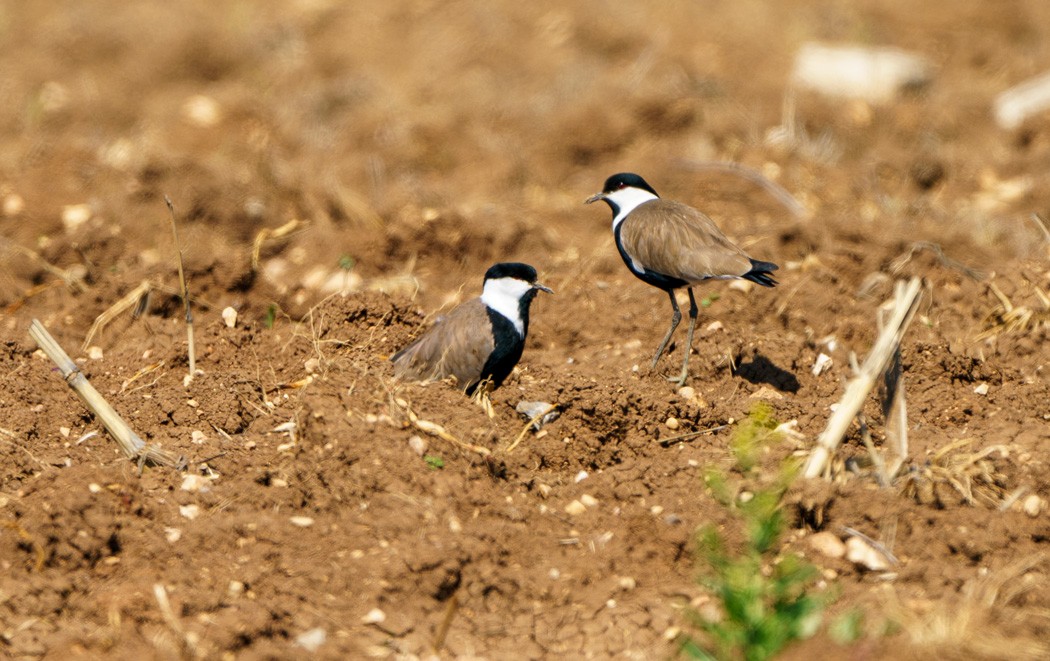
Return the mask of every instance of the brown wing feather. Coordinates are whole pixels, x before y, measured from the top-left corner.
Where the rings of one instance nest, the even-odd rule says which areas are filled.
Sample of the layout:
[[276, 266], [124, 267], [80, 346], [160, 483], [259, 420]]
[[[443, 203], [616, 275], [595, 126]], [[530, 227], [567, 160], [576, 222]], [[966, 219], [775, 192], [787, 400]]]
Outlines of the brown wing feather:
[[392, 357], [396, 375], [402, 378], [429, 381], [455, 376], [463, 388], [480, 379], [483, 367], [494, 346], [487, 309], [480, 299], [476, 298], [457, 306], [442, 320], [435, 324], [415, 341]]
[[711, 277], [742, 276], [753, 268], [750, 259], [746, 253], [727, 238], [709, 217], [693, 208], [675, 201], [653, 200], [637, 207], [623, 223], [621, 230], [621, 240], [626, 251], [641, 267], [693, 283]]

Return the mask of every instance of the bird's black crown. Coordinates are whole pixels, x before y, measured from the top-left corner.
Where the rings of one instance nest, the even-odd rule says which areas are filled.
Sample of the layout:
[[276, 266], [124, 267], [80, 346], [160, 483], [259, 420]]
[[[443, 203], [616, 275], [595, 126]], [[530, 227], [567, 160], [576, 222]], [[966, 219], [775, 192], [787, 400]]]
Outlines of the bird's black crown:
[[515, 278], [530, 283], [535, 283], [538, 277], [536, 269], [530, 265], [522, 263], [507, 262], [509, 263], [498, 263], [490, 267], [485, 274], [485, 280], [504, 278]]
[[656, 191], [639, 175], [632, 173], [619, 173], [611, 176], [605, 181], [602, 193], [608, 194], [628, 187], [641, 189], [657, 195]]

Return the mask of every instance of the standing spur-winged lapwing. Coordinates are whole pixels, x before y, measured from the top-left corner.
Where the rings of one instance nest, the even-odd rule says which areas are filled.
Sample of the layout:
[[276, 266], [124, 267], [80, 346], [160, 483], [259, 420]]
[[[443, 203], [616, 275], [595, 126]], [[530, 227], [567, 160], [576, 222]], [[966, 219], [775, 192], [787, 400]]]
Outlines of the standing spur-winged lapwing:
[[698, 311], [692, 289], [694, 285], [709, 279], [746, 279], [769, 288], [777, 284], [770, 273], [779, 267], [773, 263], [754, 260], [725, 236], [708, 216], [685, 204], [661, 199], [645, 180], [633, 173], [621, 173], [608, 177], [601, 192], [588, 198], [585, 203], [603, 200], [610, 206], [613, 214], [612, 226], [617, 247], [622, 258], [633, 274], [643, 281], [668, 293], [673, 309], [671, 324], [652, 361], [654, 369], [682, 318], [673, 290], [683, 287], [687, 289], [690, 305], [689, 313], [690, 321], [681, 374], [670, 380], [682, 386], [687, 379], [689, 358]]
[[538, 291], [553, 293], [551, 289], [537, 282], [537, 272], [532, 266], [520, 263], [497, 263], [486, 271], [482, 295], [457, 306], [422, 335], [390, 358], [399, 377], [427, 381], [454, 376], [468, 396], [473, 396], [480, 383], [489, 383], [491, 389], [498, 388], [521, 358], [528, 329], [530, 304]]

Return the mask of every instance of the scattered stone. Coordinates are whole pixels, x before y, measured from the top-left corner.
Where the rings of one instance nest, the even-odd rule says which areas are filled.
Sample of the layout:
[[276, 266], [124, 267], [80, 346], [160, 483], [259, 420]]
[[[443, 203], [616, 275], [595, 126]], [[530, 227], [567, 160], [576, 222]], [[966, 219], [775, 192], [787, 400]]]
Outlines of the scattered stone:
[[586, 511], [586, 507], [581, 501], [577, 500], [572, 500], [564, 509], [564, 511], [571, 516], [576, 516], [581, 514]]
[[926, 58], [895, 48], [871, 48], [859, 46], [831, 46], [810, 42], [803, 45], [796, 55], [791, 76], [793, 84], [828, 96], [854, 98], [874, 103], [888, 102], [897, 97], [903, 90], [918, 88], [928, 83], [932, 77], [932, 68]]
[[386, 620], [386, 616], [385, 612], [378, 608], [374, 608], [361, 618], [362, 623], [367, 624], [378, 624], [383, 622]]
[[590, 475], [585, 471], [581, 471], [575, 476], [574, 481], [576, 484], [586, 479]]
[[762, 386], [759, 390], [753, 393], [749, 397], [752, 399], [777, 400], [783, 400], [784, 398], [783, 394], [768, 386]]
[[587, 507], [593, 507], [599, 504], [599, 500], [589, 494], [583, 494], [580, 498], [580, 502]]
[[552, 487], [544, 483], [537, 484], [537, 490], [540, 496], [547, 499], [552, 491]]
[[307, 374], [314, 374], [318, 372], [320, 368], [320, 361], [317, 357], [313, 357], [304, 361], [304, 368]]
[[538, 431], [545, 425], [557, 419], [560, 414], [550, 403], [541, 401], [526, 401], [522, 400], [516, 405], [515, 410], [526, 420], [530, 420], [539, 415], [544, 414], [540, 418], [535, 421], [532, 426], [534, 430]]
[[206, 435], [202, 431], [198, 430], [191, 431], [191, 442], [198, 445], [202, 445], [206, 439]]
[[694, 388], [690, 386], [684, 386], [678, 390], [678, 395], [684, 399], [688, 400], [692, 400], [695, 396], [696, 392]]
[[91, 205], [87, 204], [64, 205], [61, 215], [62, 222], [67, 232], [72, 232], [90, 220], [94, 215]]
[[90, 493], [99, 493], [102, 491], [102, 487], [96, 483], [89, 483], [88, 488]]
[[618, 584], [621, 589], [626, 590], [634, 590], [637, 584], [634, 578], [629, 576], [625, 576], [619, 578]]
[[673, 417], [669, 417], [665, 422], [666, 427], [671, 430], [676, 430], [680, 428], [680, 424], [677, 418]]
[[808, 543], [811, 548], [816, 551], [827, 557], [836, 559], [841, 558], [846, 554], [846, 546], [839, 537], [832, 533], [827, 531], [815, 533], [809, 538]]
[[185, 119], [190, 123], [201, 128], [209, 128], [214, 126], [222, 120], [222, 111], [220, 105], [211, 97], [203, 95], [194, 95], [185, 101], [182, 107], [182, 113]]
[[309, 652], [316, 652], [326, 642], [327, 634], [325, 629], [318, 627], [302, 633], [296, 637], [295, 644]]
[[315, 522], [313, 518], [305, 516], [293, 516], [288, 520], [295, 526], [304, 528], [312, 526]]
[[833, 359], [828, 355], [822, 352], [818, 356], [815, 361], [811, 371], [814, 376], [818, 376], [830, 369], [833, 364]]
[[12, 193], [5, 196], [4, 198], [2, 207], [3, 215], [9, 217], [19, 216], [25, 209], [25, 200], [19, 195]]
[[986, 383], [981, 383], [974, 388], [974, 393], [981, 395], [987, 395], [989, 391], [989, 385]]
[[717, 320], [712, 322], [706, 326], [706, 332], [710, 333], [715, 331], [724, 330], [724, 324], [720, 321]]
[[872, 546], [862, 538], [853, 536], [849, 538], [845, 544], [845, 555], [846, 559], [855, 564], [872, 571], [885, 571], [891, 568], [891, 564], [884, 554]]
[[185, 491], [192, 493], [202, 491], [207, 492], [209, 479], [197, 474], [187, 474], [183, 480], [180, 488]]
[[1011, 130], [1020, 127], [1028, 117], [1050, 110], [1050, 71], [1027, 80], [1013, 87], [998, 95], [994, 102], [994, 113], [996, 121], [1002, 129]]
[[1022, 509], [1029, 517], [1037, 517], [1045, 507], [1044, 501], [1037, 494], [1031, 494], [1022, 501]]
[[195, 504], [189, 504], [191, 505], [180, 506], [179, 509], [180, 514], [185, 518], [189, 520], [194, 520], [199, 516], [200, 512], [199, 506]]
[[173, 544], [177, 542], [181, 539], [182, 532], [181, 529], [173, 527], [164, 527], [165, 538], [168, 542]]
[[90, 346], [87, 351], [89, 359], [94, 360], [99, 360], [103, 358], [103, 351], [101, 347], [95, 346]]
[[223, 321], [228, 328], [234, 328], [236, 325], [238, 314], [236, 310], [232, 307], [225, 307], [221, 313]]
[[64, 438], [68, 438], [71, 432], [71, 428], [63, 426], [59, 428], [59, 432]]
[[231, 580], [228, 585], [227, 594], [231, 597], [235, 597], [239, 596], [245, 592], [245, 586], [243, 582], [235, 580]]
[[427, 449], [428, 445], [427, 441], [418, 435], [413, 435], [408, 440], [409, 445], [413, 452], [414, 452], [419, 456], [423, 456]]

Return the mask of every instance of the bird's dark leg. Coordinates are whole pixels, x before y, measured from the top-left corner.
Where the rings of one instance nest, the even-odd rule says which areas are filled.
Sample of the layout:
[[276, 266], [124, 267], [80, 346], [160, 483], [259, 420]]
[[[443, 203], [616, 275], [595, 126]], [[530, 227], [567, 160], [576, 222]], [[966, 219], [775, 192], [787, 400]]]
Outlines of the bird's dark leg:
[[688, 367], [693, 337], [698, 314], [698, 308], [691, 288], [687, 288], [690, 303], [689, 314], [690, 322], [687, 337], [687, 343], [684, 350], [684, 356], [681, 374], [676, 378], [668, 379], [679, 386], [685, 385], [688, 375]]
[[658, 361], [664, 352], [675, 330], [679, 324], [681, 319], [681, 313], [674, 294], [674, 290], [667, 290], [669, 295], [673, 310], [673, 314], [670, 327], [666, 334], [655, 355], [652, 362], [652, 368], [655, 368]]

